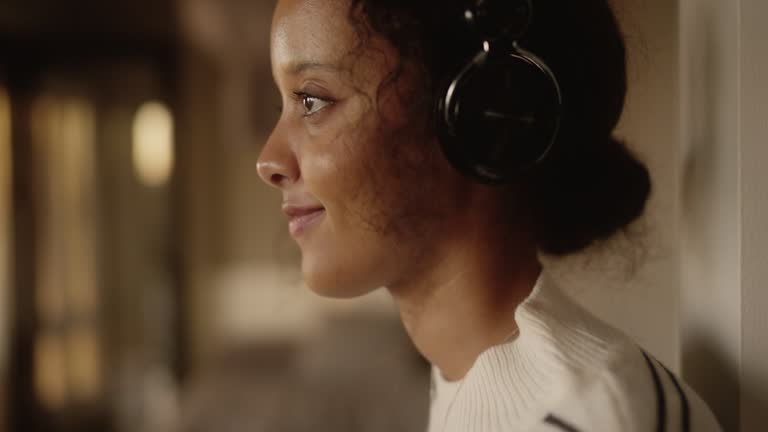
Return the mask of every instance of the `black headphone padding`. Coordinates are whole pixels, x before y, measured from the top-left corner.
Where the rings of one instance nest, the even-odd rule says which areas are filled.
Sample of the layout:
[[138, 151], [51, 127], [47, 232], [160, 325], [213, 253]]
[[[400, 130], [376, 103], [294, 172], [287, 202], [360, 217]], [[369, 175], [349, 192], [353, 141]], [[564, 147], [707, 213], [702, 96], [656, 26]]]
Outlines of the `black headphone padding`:
[[557, 133], [560, 115], [561, 97], [557, 81], [544, 63], [531, 54], [514, 46], [513, 50], [480, 52], [441, 93], [437, 108], [438, 128], [444, 153], [453, 166], [463, 173], [485, 183], [508, 183], [522, 170], [542, 160], [551, 148]]

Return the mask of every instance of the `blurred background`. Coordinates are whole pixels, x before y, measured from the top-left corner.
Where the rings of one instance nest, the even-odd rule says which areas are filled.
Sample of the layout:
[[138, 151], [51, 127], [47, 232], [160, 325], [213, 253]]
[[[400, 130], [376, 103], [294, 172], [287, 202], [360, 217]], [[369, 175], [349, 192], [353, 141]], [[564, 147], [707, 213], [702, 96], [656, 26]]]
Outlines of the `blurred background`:
[[423, 430], [428, 400], [428, 366], [413, 350], [398, 323], [395, 309], [383, 295], [348, 303], [322, 302], [301, 286], [297, 255], [279, 209], [280, 197], [262, 185], [255, 172], [255, 158], [276, 117], [277, 95], [271, 80], [268, 51], [272, 1], [90, 1], [1, 0], [0, 9], [0, 333], [3, 431], [95, 431], [358, 431]]
[[[421, 431], [426, 426], [429, 389], [428, 365], [412, 348], [400, 325], [393, 304], [382, 291], [358, 300], [323, 301], [301, 286], [297, 253], [279, 210], [280, 197], [260, 183], [254, 167], [257, 155], [276, 118], [277, 97], [269, 67], [269, 27], [274, 0], [0, 0], [0, 432], [166, 432]], [[631, 89], [619, 132], [650, 167], [657, 187], [643, 224], [643, 252], [609, 247], [547, 264], [577, 300], [628, 333], [692, 383], [716, 411], [727, 430], [753, 430], [768, 410], [764, 308], [768, 308], [766, 276], [768, 201], [763, 195], [764, 174], [754, 161], [765, 160], [764, 93], [757, 70], [768, 71], [762, 42], [768, 35], [756, 17], [768, 15], [762, 0], [719, 1], [615, 0], [629, 48]]]

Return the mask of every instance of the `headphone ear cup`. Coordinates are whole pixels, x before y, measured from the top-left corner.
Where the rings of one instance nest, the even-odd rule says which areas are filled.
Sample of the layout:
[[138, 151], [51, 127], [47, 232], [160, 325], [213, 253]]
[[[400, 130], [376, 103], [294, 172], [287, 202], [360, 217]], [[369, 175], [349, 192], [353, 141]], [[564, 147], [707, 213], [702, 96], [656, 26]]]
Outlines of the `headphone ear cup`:
[[445, 156], [458, 170], [485, 183], [504, 183], [510, 181], [525, 168], [533, 165], [544, 158], [553, 144], [559, 127], [561, 104], [560, 91], [556, 80], [545, 64], [531, 54], [516, 48], [512, 53], [497, 54], [482, 52], [449, 84], [438, 103], [438, 131]]

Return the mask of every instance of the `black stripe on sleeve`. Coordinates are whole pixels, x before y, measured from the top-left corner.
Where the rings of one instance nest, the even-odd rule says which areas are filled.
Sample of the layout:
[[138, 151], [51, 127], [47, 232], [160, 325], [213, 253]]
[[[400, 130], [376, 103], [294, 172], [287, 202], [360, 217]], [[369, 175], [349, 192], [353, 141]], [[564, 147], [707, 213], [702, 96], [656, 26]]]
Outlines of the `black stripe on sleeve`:
[[642, 351], [644, 357], [652, 374], [652, 377], [657, 395], [657, 432], [666, 432], [666, 402], [660, 378], [652, 361], [646, 353]]
[[690, 432], [690, 412], [689, 403], [684, 391], [678, 381], [674, 374], [670, 371], [662, 364], [661, 364], [673, 383], [680, 397], [681, 402], [682, 418], [682, 432]]
[[553, 414], [549, 414], [545, 419], [545, 423], [549, 424], [558, 428], [566, 432], [579, 432], [579, 430]]

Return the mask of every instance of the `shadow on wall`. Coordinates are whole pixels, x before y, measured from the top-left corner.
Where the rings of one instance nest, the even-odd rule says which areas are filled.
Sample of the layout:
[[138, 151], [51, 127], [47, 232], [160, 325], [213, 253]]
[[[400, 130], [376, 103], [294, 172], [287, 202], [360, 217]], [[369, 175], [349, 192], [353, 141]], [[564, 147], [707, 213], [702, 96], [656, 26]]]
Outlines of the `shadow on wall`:
[[690, 43], [680, 52], [687, 67], [681, 77], [685, 104], [683, 116], [689, 134], [684, 144], [681, 199], [684, 234], [682, 322], [683, 326], [682, 367], [684, 377], [708, 404], [725, 430], [740, 430], [739, 341], [733, 338], [739, 327], [734, 327], [734, 309], [739, 307], [738, 291], [725, 289], [738, 281], [738, 228], [735, 214], [738, 210], [737, 185], [738, 169], [734, 139], [737, 118], [730, 99], [731, 73], [728, 61], [732, 52], [720, 32], [727, 18], [722, 18], [712, 2], [704, 2], [691, 13], [683, 27], [684, 37]]
[[757, 409], [764, 413], [768, 412], [768, 396], [760, 389], [765, 389], [765, 383], [750, 379], [746, 370], [740, 384], [738, 371], [740, 366], [729, 361], [723, 350], [718, 350], [715, 345], [708, 341], [706, 335], [692, 340], [686, 351], [687, 365], [696, 364], [688, 368], [687, 380], [697, 383], [697, 392], [713, 407], [719, 408], [719, 420], [726, 431], [739, 431], [743, 424], [745, 430], [756, 430], [741, 422], [741, 404], [751, 401], [758, 404]]
[[726, 354], [714, 344], [705, 333], [696, 337], [690, 337], [683, 354], [683, 361], [687, 381], [694, 384], [697, 392], [715, 412], [721, 425], [728, 431], [739, 431], [739, 399], [740, 391], [738, 369], [738, 365], [732, 363]]

